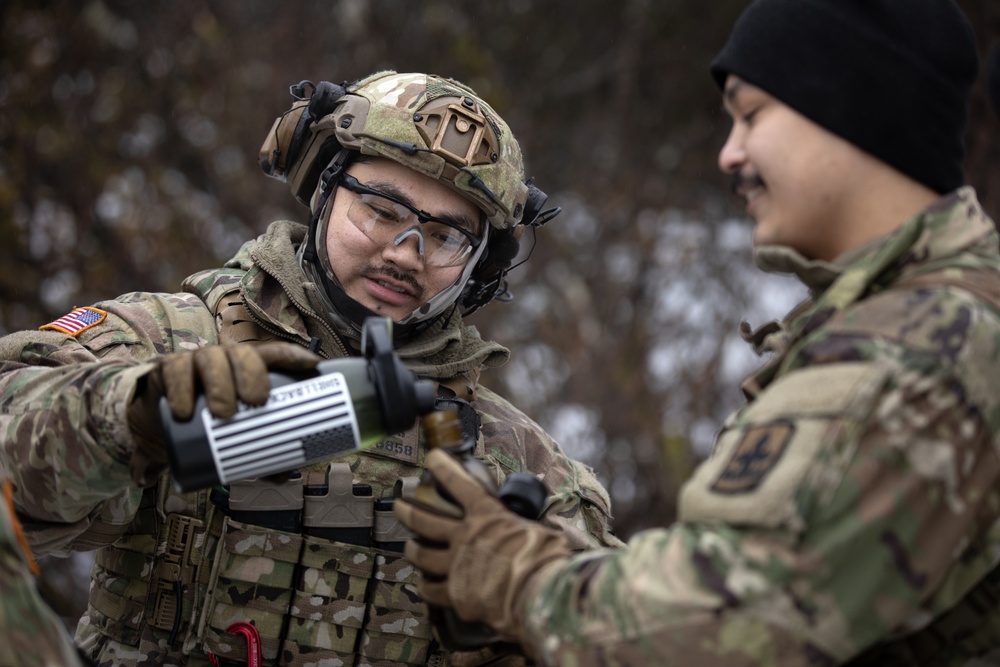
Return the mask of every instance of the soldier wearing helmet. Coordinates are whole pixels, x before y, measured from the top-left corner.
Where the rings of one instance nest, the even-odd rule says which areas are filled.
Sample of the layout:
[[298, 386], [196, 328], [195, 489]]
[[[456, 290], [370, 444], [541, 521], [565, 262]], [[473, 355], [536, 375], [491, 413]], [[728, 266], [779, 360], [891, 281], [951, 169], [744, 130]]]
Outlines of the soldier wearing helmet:
[[448, 652], [438, 643], [416, 590], [416, 571], [401, 552], [408, 534], [393, 517], [393, 496], [414, 486], [423, 470], [422, 435], [417, 427], [392, 436], [361, 454], [311, 465], [289, 474], [185, 493], [175, 489], [167, 469], [157, 407], [164, 396], [171, 406], [191, 403], [195, 391], [204, 391], [213, 416], [227, 417], [238, 401], [257, 403], [269, 371], [311, 369], [319, 359], [359, 355], [361, 323], [372, 314], [392, 319], [396, 355], [419, 376], [436, 382], [438, 401], [459, 412], [466, 436], [499, 482], [512, 472], [529, 471], [543, 478], [549, 490], [542, 519], [580, 549], [618, 543], [609, 530], [609, 499], [589, 468], [567, 458], [535, 422], [479, 382], [480, 372], [504, 363], [510, 352], [463, 323], [463, 318], [506, 292], [506, 277], [524, 228], [546, 223], [559, 209], [543, 210], [546, 195], [524, 179], [521, 151], [510, 129], [489, 105], [462, 83], [432, 75], [381, 72], [353, 83], [293, 85], [294, 105], [276, 120], [260, 151], [263, 171], [288, 183], [296, 199], [309, 207], [308, 223], [277, 221], [222, 267], [193, 274], [175, 294], [135, 293], [84, 307], [36, 330], [0, 338], [0, 392], [7, 407], [0, 419], [8, 438], [5, 454], [28, 538], [40, 554], [97, 548], [88, 608], [78, 627], [75, 640], [97, 665], [308, 665], [406, 665], [475, 664], [498, 659], [493, 650]]
[[[322, 291], [343, 335], [356, 336], [359, 319], [372, 312], [396, 312], [397, 330], [404, 335], [424, 328], [457, 305], [467, 315], [483, 306], [504, 289], [506, 272], [518, 248], [518, 239], [527, 226], [540, 226], [560, 212], [556, 209], [541, 211], [546, 195], [524, 179], [521, 151], [509, 128], [490, 106], [467, 87], [455, 81], [417, 74], [381, 72], [346, 87], [322, 81], [317, 87], [307, 81], [292, 87], [292, 94], [301, 98], [288, 113], [277, 119], [260, 153], [264, 172], [289, 183], [297, 200], [312, 207], [310, 231], [298, 254], [304, 271], [324, 287]], [[350, 201], [368, 201], [382, 221], [388, 216], [401, 221], [392, 227], [373, 223], [370, 210], [348, 216], [366, 236], [384, 249], [404, 245], [411, 237], [427, 266], [462, 269], [444, 272], [452, 280], [428, 299], [390, 299], [391, 305], [374, 293], [362, 298], [358, 290], [345, 287], [331, 265], [328, 234], [336, 233], [330, 224], [338, 187], [359, 195]], [[405, 174], [389, 160], [416, 173], [409, 177], [468, 201], [479, 220], [458, 223], [428, 216], [408, 202], [363, 187], [352, 174], [357, 163], [372, 163], [375, 170], [389, 168]]]

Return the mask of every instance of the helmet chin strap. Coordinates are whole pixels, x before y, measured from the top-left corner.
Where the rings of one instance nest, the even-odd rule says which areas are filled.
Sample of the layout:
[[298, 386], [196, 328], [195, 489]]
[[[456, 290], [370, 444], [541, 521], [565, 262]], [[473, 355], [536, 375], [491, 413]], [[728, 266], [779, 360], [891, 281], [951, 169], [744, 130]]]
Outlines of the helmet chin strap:
[[320, 177], [317, 187], [313, 194], [310, 205], [311, 213], [304, 245], [300, 255], [300, 260], [313, 263], [317, 262], [317, 238], [319, 231], [321, 215], [328, 201], [333, 195], [342, 174], [357, 155], [354, 151], [346, 150], [340, 150]]

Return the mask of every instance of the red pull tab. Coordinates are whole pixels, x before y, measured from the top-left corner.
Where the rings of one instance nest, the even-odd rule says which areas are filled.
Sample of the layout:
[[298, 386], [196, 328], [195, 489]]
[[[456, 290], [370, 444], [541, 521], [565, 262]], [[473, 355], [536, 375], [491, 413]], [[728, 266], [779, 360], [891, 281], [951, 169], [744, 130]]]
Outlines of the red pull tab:
[[[233, 634], [239, 634], [244, 636], [246, 642], [247, 654], [247, 667], [261, 667], [262, 662], [261, 647], [260, 649], [261, 642], [259, 633], [253, 624], [246, 622], [236, 622], [227, 627], [226, 631]], [[209, 653], [208, 656], [209, 662], [213, 665], [219, 665], [219, 659], [215, 654]]]

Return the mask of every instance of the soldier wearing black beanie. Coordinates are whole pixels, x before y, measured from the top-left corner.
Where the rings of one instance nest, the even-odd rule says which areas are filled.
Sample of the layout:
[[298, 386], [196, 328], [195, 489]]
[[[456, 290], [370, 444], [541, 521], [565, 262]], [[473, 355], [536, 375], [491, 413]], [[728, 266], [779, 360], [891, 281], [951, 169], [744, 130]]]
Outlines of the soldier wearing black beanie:
[[972, 32], [951, 0], [755, 0], [744, 13], [713, 67], [732, 126], [717, 160], [754, 222], [753, 245], [760, 268], [796, 274], [809, 295], [783, 318], [752, 331], [746, 322], [741, 334], [767, 361], [740, 385], [746, 402], [723, 422], [709, 458], [698, 466], [679, 492], [676, 523], [635, 534], [624, 548], [576, 554], [538, 523], [525, 521], [508, 510], [450, 456], [432, 450], [427, 468], [442, 490], [464, 507], [461, 519], [449, 519], [400, 498], [395, 514], [419, 539], [407, 543], [406, 556], [425, 575], [417, 589], [431, 603], [453, 607], [465, 621], [487, 623], [542, 665], [621, 665], [925, 667], [995, 665], [1000, 654], [1000, 314], [1000, 236], [970, 187], [962, 185], [962, 139], [977, 62]]
[[729, 73], [754, 84], [813, 121], [939, 193], [949, 192], [963, 184], [964, 135], [967, 123], [970, 89], [977, 75], [978, 61], [974, 35], [966, 17], [951, 0], [757, 0], [748, 7], [734, 26], [728, 42], [710, 66], [720, 89]]

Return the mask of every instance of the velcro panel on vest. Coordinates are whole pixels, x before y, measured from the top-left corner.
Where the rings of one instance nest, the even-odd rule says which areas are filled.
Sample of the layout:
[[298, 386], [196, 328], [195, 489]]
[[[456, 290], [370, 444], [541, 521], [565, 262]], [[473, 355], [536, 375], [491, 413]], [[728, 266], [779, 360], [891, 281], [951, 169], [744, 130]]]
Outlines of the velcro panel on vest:
[[226, 517], [222, 528], [216, 572], [209, 585], [212, 592], [206, 611], [207, 625], [204, 636], [204, 649], [221, 657], [246, 664], [246, 646], [243, 636], [227, 633], [224, 629], [236, 622], [251, 622], [260, 634], [262, 655], [265, 661], [272, 662], [277, 659], [283, 620], [291, 605], [294, 576], [302, 544], [302, 536], [241, 523]]
[[[358, 643], [358, 634], [364, 622], [366, 592], [374, 572], [375, 564], [374, 554], [370, 548], [331, 541], [316, 537], [304, 536], [304, 547], [301, 560], [302, 574], [295, 594], [286, 643], [282, 654], [296, 665], [323, 659], [333, 660], [330, 664], [337, 664], [337, 659], [343, 660], [345, 664], [355, 664], [355, 650]], [[306, 661], [300, 664], [299, 657]]]
[[395, 665], [423, 665], [427, 663], [429, 650], [433, 639], [433, 633], [426, 606], [417, 592], [418, 573], [415, 567], [400, 554], [388, 552], [379, 552], [376, 557], [376, 569], [374, 585], [369, 595], [369, 602], [360, 654], [366, 658], [363, 662], [374, 666], [385, 660]]

